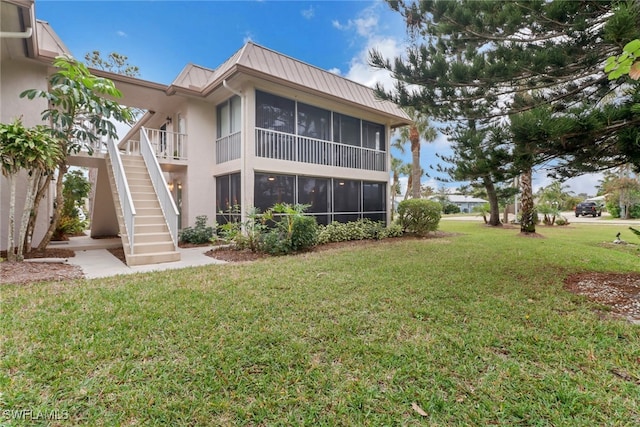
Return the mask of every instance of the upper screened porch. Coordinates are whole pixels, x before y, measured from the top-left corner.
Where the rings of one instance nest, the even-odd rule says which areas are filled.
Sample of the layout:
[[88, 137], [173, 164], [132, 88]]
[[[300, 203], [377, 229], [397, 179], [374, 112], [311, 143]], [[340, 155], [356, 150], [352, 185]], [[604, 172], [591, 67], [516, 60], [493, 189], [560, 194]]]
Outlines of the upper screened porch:
[[[235, 96], [217, 106], [217, 138], [215, 144], [216, 164], [222, 164], [242, 157], [242, 144], [246, 144], [244, 155], [302, 163], [380, 172], [386, 172], [388, 168], [388, 156], [386, 144], [389, 130], [385, 125], [269, 93], [255, 90], [255, 103], [243, 110], [256, 114], [247, 121], [256, 125], [253, 127], [243, 126], [241, 119], [241, 100], [239, 96]], [[247, 134], [242, 135], [244, 129]]]

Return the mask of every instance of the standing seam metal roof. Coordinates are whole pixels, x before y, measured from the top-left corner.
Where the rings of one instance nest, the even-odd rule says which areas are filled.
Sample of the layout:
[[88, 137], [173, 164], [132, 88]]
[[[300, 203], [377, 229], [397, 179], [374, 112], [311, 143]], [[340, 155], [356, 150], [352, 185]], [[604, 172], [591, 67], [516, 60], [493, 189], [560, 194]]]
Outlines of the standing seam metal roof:
[[[190, 89], [194, 89], [194, 82], [198, 81], [200, 91], [204, 91], [217, 83], [228, 72], [236, 66], [242, 66], [255, 71], [335, 97], [370, 108], [395, 117], [400, 121], [409, 123], [410, 119], [406, 112], [392, 102], [378, 99], [371, 88], [311, 65], [258, 45], [252, 42], [248, 42], [231, 57], [215, 70], [209, 70], [207, 81], [203, 84], [202, 67], [187, 65], [172, 85]], [[196, 79], [196, 69], [200, 73]]]

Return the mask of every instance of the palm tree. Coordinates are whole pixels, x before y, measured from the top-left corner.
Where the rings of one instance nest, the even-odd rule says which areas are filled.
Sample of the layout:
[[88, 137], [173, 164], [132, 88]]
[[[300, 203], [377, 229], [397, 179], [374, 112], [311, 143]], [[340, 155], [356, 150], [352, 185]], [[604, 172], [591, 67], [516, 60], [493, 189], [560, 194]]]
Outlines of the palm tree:
[[410, 184], [411, 194], [413, 198], [420, 198], [421, 191], [420, 190], [422, 170], [420, 163], [420, 145], [421, 141], [430, 142], [434, 141], [437, 136], [437, 131], [430, 124], [427, 116], [420, 111], [408, 106], [405, 110], [413, 120], [412, 124], [408, 127], [401, 128], [398, 144], [403, 145], [410, 141], [412, 157]]

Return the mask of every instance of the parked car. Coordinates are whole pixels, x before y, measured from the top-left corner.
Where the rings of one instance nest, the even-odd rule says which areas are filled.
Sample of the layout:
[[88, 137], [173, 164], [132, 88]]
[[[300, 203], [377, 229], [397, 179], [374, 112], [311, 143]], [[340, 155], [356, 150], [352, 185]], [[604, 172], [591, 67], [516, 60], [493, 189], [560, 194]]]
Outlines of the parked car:
[[594, 217], [601, 216], [602, 212], [602, 206], [592, 201], [586, 201], [578, 204], [575, 208], [575, 216], [578, 217], [581, 215], [585, 216], [586, 215], [591, 215]]

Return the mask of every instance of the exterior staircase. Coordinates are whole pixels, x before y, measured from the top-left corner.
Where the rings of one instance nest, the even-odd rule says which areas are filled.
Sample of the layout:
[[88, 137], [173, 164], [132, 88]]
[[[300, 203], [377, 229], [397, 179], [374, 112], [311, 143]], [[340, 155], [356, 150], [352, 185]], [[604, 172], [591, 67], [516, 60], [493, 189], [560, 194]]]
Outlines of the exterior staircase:
[[133, 242], [133, 251], [131, 251], [130, 241], [124, 221], [124, 217], [112, 169], [111, 159], [107, 157], [110, 183], [116, 207], [119, 229], [127, 264], [128, 266], [180, 261], [180, 254], [177, 250], [168, 227], [142, 155], [127, 155], [121, 154], [121, 158], [134, 207], [136, 212], [135, 219]]

